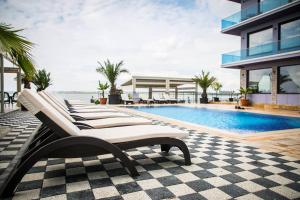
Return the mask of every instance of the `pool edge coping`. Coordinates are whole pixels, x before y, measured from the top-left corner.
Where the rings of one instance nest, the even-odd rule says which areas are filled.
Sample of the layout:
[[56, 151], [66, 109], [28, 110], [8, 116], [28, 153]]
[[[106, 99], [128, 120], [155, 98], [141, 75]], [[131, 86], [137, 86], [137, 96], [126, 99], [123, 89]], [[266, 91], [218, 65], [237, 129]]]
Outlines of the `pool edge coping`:
[[[236, 139], [253, 139], [261, 137], [268, 136], [279, 135], [288, 133], [293, 134], [299, 134], [300, 132], [300, 128], [270, 131], [266, 131], [251, 133], [247, 133], [241, 134], [236, 132], [223, 130], [222, 129], [214, 128], [189, 122], [184, 121], [171, 118], [155, 114], [145, 112], [136, 110], [134, 109], [129, 109], [130, 106], [114, 106], [116, 107], [122, 111], [127, 112], [138, 115], [155, 120], [160, 120], [164, 122], [171, 123], [175, 125], [184, 126], [182, 127], [187, 127], [190, 129], [195, 129], [209, 133], [214, 135], [226, 137], [230, 136]], [[226, 109], [216, 108], [215, 109], [225, 110]], [[281, 115], [277, 114], [277, 116], [285, 116], [287, 115]], [[179, 106], [183, 106], [185, 105], [176, 105]], [[263, 113], [256, 113], [259, 114], [265, 114]], [[294, 116], [286, 116], [288, 117], [292, 117]], [[157, 106], [162, 106], [160, 105], [154, 105]], [[191, 106], [184, 106], [186, 107], [190, 107]], [[231, 110], [234, 111], [238, 111], [236, 110]]]

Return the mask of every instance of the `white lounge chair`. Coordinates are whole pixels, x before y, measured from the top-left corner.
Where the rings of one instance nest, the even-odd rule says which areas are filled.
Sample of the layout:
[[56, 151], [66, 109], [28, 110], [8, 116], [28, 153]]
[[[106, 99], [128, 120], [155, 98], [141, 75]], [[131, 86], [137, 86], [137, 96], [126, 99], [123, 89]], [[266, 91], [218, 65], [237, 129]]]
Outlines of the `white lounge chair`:
[[133, 99], [129, 99], [128, 94], [121, 94], [121, 96], [123, 103], [127, 105], [128, 104], [133, 104], [134, 103]]
[[45, 100], [46, 100], [48, 104], [58, 111], [65, 117], [74, 124], [80, 127], [81, 128], [100, 128], [111, 127], [124, 126], [152, 124], [152, 121], [145, 118], [139, 117], [134, 117], [130, 116], [126, 117], [119, 117], [99, 119], [94, 120], [76, 121], [69, 113], [62, 109], [58, 106], [42, 92], [37, 93]]
[[98, 129], [91, 129], [81, 130], [73, 124], [45, 101], [37, 94], [29, 90], [24, 89], [19, 98], [19, 102], [27, 108], [34, 115], [43, 122], [43, 126], [37, 136], [30, 143], [27, 150], [21, 157], [18, 164], [9, 177], [2, 189], [2, 197], [6, 197], [11, 196], [14, 192], [16, 187], [23, 177], [32, 166], [42, 158], [70, 158], [90, 156], [95, 156], [103, 154], [112, 153], [115, 157], [119, 159], [132, 176], [139, 175], [132, 162], [123, 151], [127, 149], [158, 144], [160, 144], [163, 151], [168, 152], [173, 145], [177, 147], [183, 152], [186, 166], [191, 164], [189, 151], [185, 143], [180, 139], [188, 136], [188, 133], [180, 130], [165, 126], [149, 125], [131, 126], [125, 127]]
[[167, 100], [161, 97], [157, 94], [153, 94], [153, 98], [155, 103], [161, 103], [159, 104], [166, 103], [167, 103]]
[[68, 112], [79, 113], [87, 113], [104, 112], [117, 112], [117, 110], [109, 108], [108, 108], [105, 106], [99, 106], [95, 105], [91, 106], [81, 106], [69, 107], [69, 108], [64, 104], [57, 99], [54, 95], [50, 95], [45, 91], [41, 91], [41, 93], [42, 93], [54, 102], [60, 107]]
[[61, 109], [61, 113], [63, 111], [72, 118], [78, 121], [98, 119], [110, 118], [115, 117], [129, 117], [131, 116], [127, 114], [114, 111], [115, 112], [102, 112], [84, 113], [75, 112], [77, 113], [71, 113], [65, 108], [62, 105], [60, 106], [52, 100], [52, 102], [49, 97], [48, 99], [45, 92], [40, 92], [40, 95], [51, 105], [57, 109]]

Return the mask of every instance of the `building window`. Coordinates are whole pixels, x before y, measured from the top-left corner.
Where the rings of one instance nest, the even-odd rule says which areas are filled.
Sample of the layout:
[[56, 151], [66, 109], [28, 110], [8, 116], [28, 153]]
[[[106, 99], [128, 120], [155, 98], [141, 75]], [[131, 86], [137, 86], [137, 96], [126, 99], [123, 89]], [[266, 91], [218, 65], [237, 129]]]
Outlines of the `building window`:
[[271, 28], [270, 28], [257, 32], [248, 34], [248, 56], [252, 56], [254, 55], [261, 54], [265, 53], [272, 52], [273, 48], [273, 29]]
[[268, 69], [250, 70], [248, 72], [248, 87], [252, 89], [253, 91], [253, 93], [271, 93], [272, 83], [272, 69], [270, 68], [266, 68]]
[[279, 67], [278, 80], [278, 93], [293, 93], [300, 94], [300, 65], [295, 65], [291, 66]]
[[298, 47], [300, 46], [300, 19], [298, 19], [293, 21], [285, 23], [280, 25], [280, 49], [286, 49]]

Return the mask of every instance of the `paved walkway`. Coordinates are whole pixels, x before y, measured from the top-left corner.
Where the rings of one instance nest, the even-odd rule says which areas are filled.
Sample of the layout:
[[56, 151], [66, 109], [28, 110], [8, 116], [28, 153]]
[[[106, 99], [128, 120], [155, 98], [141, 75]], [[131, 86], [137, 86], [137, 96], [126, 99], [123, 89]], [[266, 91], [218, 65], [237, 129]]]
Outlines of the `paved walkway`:
[[[300, 160], [291, 157], [269, 152], [250, 146], [246, 143], [236, 141], [193, 130], [187, 130], [191, 134], [185, 140], [190, 150], [193, 165], [189, 166], [184, 166], [181, 151], [173, 147], [168, 155], [161, 154], [159, 146], [138, 148], [127, 151], [128, 156], [133, 159], [141, 176], [131, 178], [117, 160], [113, 158], [111, 154], [101, 156], [70, 159], [45, 159], [40, 161], [28, 172], [19, 185], [13, 199], [123, 199], [127, 200], [150, 199], [228, 199], [300, 199]], [[16, 112], [8, 116], [0, 117], [1, 126], [11, 127], [14, 131], [7, 134], [15, 133], [11, 136], [0, 141], [1, 154], [7, 154], [9, 144], [11, 144], [24, 134], [29, 135], [28, 125], [33, 130], [32, 122], [36, 123], [35, 119], [26, 112]], [[155, 120], [154, 124], [169, 125]], [[17, 144], [21, 144], [25, 140], [21, 139]]]

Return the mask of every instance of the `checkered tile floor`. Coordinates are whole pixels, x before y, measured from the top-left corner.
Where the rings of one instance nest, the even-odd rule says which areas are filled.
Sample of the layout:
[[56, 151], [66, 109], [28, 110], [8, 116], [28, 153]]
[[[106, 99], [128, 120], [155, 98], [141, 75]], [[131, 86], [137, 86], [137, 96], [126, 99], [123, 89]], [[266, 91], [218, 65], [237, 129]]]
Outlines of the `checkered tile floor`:
[[5, 137], [0, 138], [0, 176], [5, 169], [9, 164], [14, 157], [27, 139], [35, 129], [38, 124], [41, 122], [33, 116], [27, 112], [14, 111], [0, 116], [0, 127], [10, 129], [9, 133], [4, 136]]
[[134, 161], [141, 176], [136, 177], [130, 177], [117, 160], [110, 155], [71, 159], [48, 159], [39, 161], [26, 175], [20, 183], [13, 199], [126, 199], [136, 200], [141, 199], [182, 199], [186, 200], [207, 199], [300, 199], [300, 161], [292, 158], [274, 153], [267, 153], [261, 150], [233, 141], [203, 133], [199, 133], [189, 130], [190, 136], [185, 140], [190, 150], [193, 165], [189, 166], [184, 166], [181, 151], [173, 147], [168, 155], [161, 154], [159, 146], [136, 148], [126, 152]]

